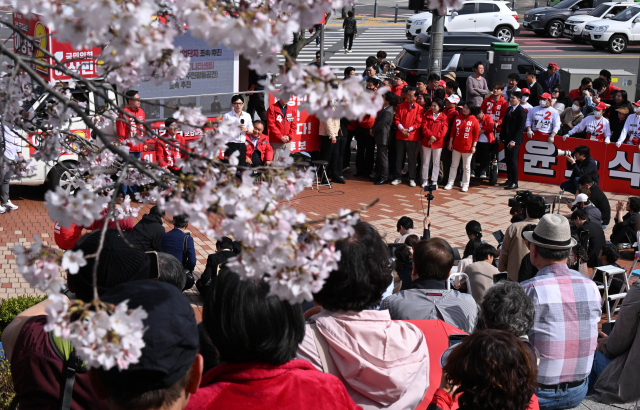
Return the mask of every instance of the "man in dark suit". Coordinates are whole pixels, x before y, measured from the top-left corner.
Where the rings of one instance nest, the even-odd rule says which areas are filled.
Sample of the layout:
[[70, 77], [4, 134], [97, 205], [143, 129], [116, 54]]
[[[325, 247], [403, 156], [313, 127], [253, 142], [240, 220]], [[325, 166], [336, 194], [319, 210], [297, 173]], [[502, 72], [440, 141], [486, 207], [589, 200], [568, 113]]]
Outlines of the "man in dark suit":
[[200, 279], [196, 281], [196, 286], [203, 299], [206, 298], [207, 294], [212, 290], [215, 285], [215, 280], [222, 265], [227, 262], [227, 260], [235, 256], [233, 249], [233, 241], [227, 237], [223, 237], [222, 239], [216, 242], [216, 253], [209, 255], [207, 259], [206, 267]]
[[514, 189], [518, 187], [518, 156], [520, 143], [523, 143], [523, 137], [527, 115], [526, 111], [520, 104], [523, 94], [519, 91], [514, 91], [511, 95], [509, 102], [510, 106], [507, 110], [502, 123], [500, 138], [504, 145], [505, 159], [508, 177], [506, 182], [500, 185], [506, 187], [503, 189]]
[[[587, 258], [587, 265], [590, 269], [599, 266], [599, 255], [606, 242], [605, 236], [600, 224], [590, 221], [587, 212], [583, 209], [576, 209], [571, 216], [571, 220], [575, 225], [577, 229], [578, 244], [581, 245], [583, 252], [587, 254], [580, 255]], [[588, 246], [582, 236], [582, 232], [586, 232], [588, 239]]]
[[530, 96], [527, 102], [534, 107], [539, 105], [539, 100], [540, 96], [545, 92], [541, 84], [537, 82], [537, 74], [533, 71], [528, 71], [525, 75], [525, 79], [527, 83], [528, 87], [530, 91]]
[[375, 122], [370, 131], [370, 135], [374, 138], [377, 148], [377, 167], [379, 174], [378, 179], [373, 183], [376, 185], [386, 184], [389, 179], [389, 167], [388, 148], [390, 128], [393, 122], [394, 116], [393, 108], [398, 104], [398, 98], [394, 93], [389, 91], [384, 96], [384, 105], [382, 110], [377, 114]]

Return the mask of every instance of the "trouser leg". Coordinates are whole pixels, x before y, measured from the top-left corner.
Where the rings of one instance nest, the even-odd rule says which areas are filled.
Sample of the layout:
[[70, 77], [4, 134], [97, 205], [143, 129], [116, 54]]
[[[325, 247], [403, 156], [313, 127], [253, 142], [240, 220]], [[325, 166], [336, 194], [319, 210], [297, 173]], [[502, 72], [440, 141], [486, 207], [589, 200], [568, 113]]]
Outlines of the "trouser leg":
[[421, 145], [422, 159], [421, 178], [423, 181], [428, 181], [429, 173], [429, 167], [431, 159], [431, 153], [432, 149], [430, 147], [426, 147]]
[[[364, 163], [365, 171], [364, 176], [369, 176], [372, 172], [374, 167], [375, 155], [375, 141], [374, 137], [369, 134], [363, 137], [365, 144], [365, 150]], [[370, 130], [365, 130], [368, 134]]]
[[451, 166], [449, 172], [449, 177], [448, 182], [449, 186], [454, 184], [457, 173], [458, 166], [461, 158], [461, 153], [453, 149], [452, 153]]
[[[490, 161], [491, 144], [486, 142], [478, 142], [477, 144], [475, 157], [477, 156], [476, 160], [480, 168], [478, 176], [482, 174], [487, 172]], [[472, 169], [478, 169], [473, 166], [472, 164]]]
[[473, 154], [469, 153], [461, 153], [463, 166], [462, 172], [463, 170], [461, 186], [464, 187], [468, 187], [470, 182], [471, 163], [471, 159]]
[[431, 180], [433, 185], [437, 185], [440, 169], [440, 159], [442, 151], [442, 149], [443, 148], [433, 149], [431, 151], [433, 167], [432, 165], [432, 171]]
[[378, 144], [377, 147], [377, 165], [380, 176], [380, 180], [385, 180], [389, 179], [389, 164], [388, 149], [388, 145]]
[[12, 175], [12, 171], [9, 165], [11, 161], [7, 158], [3, 156], [0, 156], [0, 204], [3, 205], [7, 203], [10, 199], [9, 196], [10, 180]]
[[290, 141], [289, 143], [271, 143], [274, 152], [274, 156], [273, 161], [277, 161], [280, 159], [288, 158], [290, 154], [291, 145]]
[[405, 145], [407, 153], [408, 161], [408, 169], [409, 179], [415, 181], [416, 177], [417, 163], [417, 153], [419, 141], [406, 141]]
[[405, 150], [406, 149], [405, 145], [405, 141], [396, 139], [396, 162], [395, 175], [395, 179], [402, 179], [402, 171], [404, 166]]
[[442, 150], [440, 158], [441, 163], [440, 168], [442, 174], [440, 177], [443, 184], [446, 184], [449, 180], [449, 176], [450, 170], [452, 163], [452, 151], [445, 147]]

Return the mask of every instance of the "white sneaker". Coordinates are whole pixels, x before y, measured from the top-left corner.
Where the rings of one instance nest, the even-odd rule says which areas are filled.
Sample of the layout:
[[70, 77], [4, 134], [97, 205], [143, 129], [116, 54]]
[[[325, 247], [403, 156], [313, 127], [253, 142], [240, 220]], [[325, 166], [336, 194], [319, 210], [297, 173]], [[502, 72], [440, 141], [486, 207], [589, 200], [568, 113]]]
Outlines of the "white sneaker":
[[480, 178], [487, 178], [487, 174], [488, 173], [484, 172], [480, 175]]
[[468, 190], [468, 186], [463, 186], [461, 189], [462, 192], [467, 192]]
[[9, 209], [10, 210], [16, 210], [20, 207], [19, 206], [12, 204], [10, 200], [4, 205], [4, 207]]
[[429, 182], [427, 181], [423, 181], [421, 185], [422, 188], [423, 186], [423, 188], [427, 186], [428, 184], [429, 186]]
[[393, 185], [397, 185], [401, 183], [401, 180], [400, 179], [396, 179], [394, 180], [389, 184]]
[[416, 187], [416, 184], [414, 180], [409, 180], [409, 186], [412, 187]]
[[344, 51], [344, 54], [347, 54], [348, 52], [348, 51], [346, 48]]
[[453, 186], [453, 184], [451, 183], [447, 183], [447, 184], [444, 188], [444, 190], [451, 190]]
[[6, 208], [4, 206], [0, 206], [0, 214], [4, 214], [6, 212]]

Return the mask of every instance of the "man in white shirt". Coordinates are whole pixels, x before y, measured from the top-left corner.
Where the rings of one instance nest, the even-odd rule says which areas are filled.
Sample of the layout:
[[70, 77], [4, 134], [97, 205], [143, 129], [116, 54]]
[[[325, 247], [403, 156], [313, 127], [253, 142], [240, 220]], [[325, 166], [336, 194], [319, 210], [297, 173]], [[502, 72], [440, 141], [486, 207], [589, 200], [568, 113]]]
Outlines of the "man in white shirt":
[[6, 126], [1, 128], [2, 134], [0, 137], [0, 152], [4, 153], [0, 157], [0, 214], [4, 213], [8, 210], [17, 210], [18, 206], [12, 204], [9, 198], [9, 186], [11, 177], [13, 173], [10, 164], [22, 157], [22, 153], [20, 151], [20, 139], [14, 132]]
[[247, 112], [241, 111], [244, 105], [244, 101], [240, 95], [234, 95], [231, 100], [233, 110], [223, 115], [223, 120], [232, 121], [238, 126], [238, 130], [235, 136], [227, 142], [227, 149], [224, 154], [225, 158], [228, 159], [234, 152], [239, 151], [238, 162], [238, 167], [246, 167], [246, 133], [251, 133], [253, 129], [252, 120], [251, 116]]
[[626, 120], [620, 136], [616, 144], [619, 148], [625, 141], [627, 144], [636, 145], [640, 148], [640, 120], [639, 116], [640, 112], [640, 100], [632, 104], [634, 110], [634, 114], [629, 115]]

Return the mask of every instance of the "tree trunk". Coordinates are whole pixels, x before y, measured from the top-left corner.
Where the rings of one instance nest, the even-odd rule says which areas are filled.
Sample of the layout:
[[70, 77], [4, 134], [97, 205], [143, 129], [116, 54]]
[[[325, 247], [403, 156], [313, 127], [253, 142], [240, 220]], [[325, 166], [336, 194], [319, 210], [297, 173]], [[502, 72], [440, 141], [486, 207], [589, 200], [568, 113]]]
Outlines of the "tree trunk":
[[316, 39], [319, 35], [320, 31], [314, 29], [313, 34], [307, 38], [306, 35], [305, 30], [301, 30], [300, 32], [294, 33], [292, 43], [284, 45], [283, 48], [292, 58], [296, 59], [300, 51], [307, 45]]

